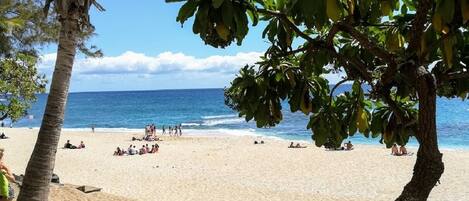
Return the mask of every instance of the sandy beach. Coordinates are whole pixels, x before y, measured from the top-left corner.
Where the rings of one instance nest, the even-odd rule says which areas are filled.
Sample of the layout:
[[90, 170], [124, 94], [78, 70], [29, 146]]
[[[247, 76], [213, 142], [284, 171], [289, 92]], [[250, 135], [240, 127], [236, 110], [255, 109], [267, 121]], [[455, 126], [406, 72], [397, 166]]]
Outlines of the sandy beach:
[[[55, 173], [59, 175], [62, 183], [89, 185], [103, 188], [103, 192], [138, 200], [173, 200], [177, 201], [190, 200], [263, 200], [267, 201], [300, 200], [392, 200], [399, 195], [404, 185], [410, 180], [416, 156], [395, 157], [389, 154], [390, 150], [381, 145], [355, 145], [354, 151], [326, 151], [311, 144], [304, 144], [309, 147], [302, 149], [287, 149], [289, 142], [265, 137], [243, 136], [187, 136], [177, 138], [163, 137], [164, 141], [158, 143], [160, 147], [159, 153], [139, 156], [112, 156], [117, 146], [126, 148], [131, 144], [139, 147], [150, 142], [133, 142], [130, 138], [143, 136], [143, 129], [141, 133], [118, 133], [63, 131], [60, 144], [64, 144], [68, 138], [74, 144], [84, 141], [88, 148], [78, 150], [58, 149], [56, 162]], [[446, 167], [439, 186], [435, 187], [428, 200], [442, 200], [461, 201], [469, 199], [469, 151], [442, 149]], [[2, 129], [11, 139], [0, 140], [0, 146], [6, 149], [4, 160], [12, 169], [15, 174], [23, 174], [35, 142], [38, 129]], [[265, 144], [254, 145], [253, 140], [264, 140]], [[415, 153], [415, 149], [408, 150]]]

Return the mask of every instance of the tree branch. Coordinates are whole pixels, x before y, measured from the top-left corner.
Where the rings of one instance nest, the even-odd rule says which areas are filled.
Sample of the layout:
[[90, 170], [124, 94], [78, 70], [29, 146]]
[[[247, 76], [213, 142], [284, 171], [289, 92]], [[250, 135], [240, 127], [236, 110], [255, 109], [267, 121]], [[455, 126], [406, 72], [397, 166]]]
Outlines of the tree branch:
[[[297, 35], [306, 40], [310, 43], [306, 48], [313, 50], [317, 49], [318, 50], [322, 49], [327, 51], [332, 54], [335, 58], [339, 59], [344, 66], [345, 67], [351, 69], [355, 69], [359, 71], [363, 79], [371, 84], [372, 82], [372, 78], [371, 74], [367, 70], [366, 65], [360, 61], [354, 58], [347, 58], [337, 52], [332, 45], [328, 45], [326, 41], [311, 38], [311, 37], [300, 30], [293, 22], [289, 20], [287, 16], [283, 13], [278, 12], [265, 9], [257, 9], [256, 11], [260, 13], [273, 16], [277, 18], [282, 21], [285, 25], [289, 26]], [[364, 36], [358, 32], [364, 39], [369, 40]], [[349, 63], [354, 66], [348, 66]], [[333, 38], [333, 34], [329, 37]], [[390, 57], [391, 59], [394, 57]]]
[[330, 107], [332, 103], [332, 99], [333, 93], [337, 87], [344, 83], [348, 81], [351, 81], [351, 79], [347, 79], [349, 78], [342, 80], [335, 84], [333, 88], [332, 88], [329, 96], [330, 100], [329, 107]]
[[326, 38], [326, 43], [328, 46], [332, 46], [333, 44], [333, 40], [336, 34], [338, 33], [339, 29], [338, 25], [336, 24], [334, 24], [329, 31], [329, 33]]
[[340, 54], [333, 48], [329, 48], [328, 51], [336, 58], [341, 62], [344, 67], [345, 68], [358, 70], [362, 78], [370, 84], [372, 84], [372, 77], [371, 73], [368, 72], [365, 64], [359, 60], [354, 58], [347, 58]]
[[459, 79], [465, 78], [469, 78], [469, 71], [463, 71], [459, 72], [455, 72], [441, 75], [441, 77], [438, 77], [437, 81], [438, 85], [440, 85], [445, 82], [448, 81]]
[[300, 48], [299, 48], [295, 50], [290, 50], [292, 51], [285, 52], [278, 54], [272, 54], [272, 56], [277, 58], [291, 56], [289, 55], [294, 55], [298, 53], [303, 52], [309, 49], [309, 47], [305, 46]]
[[342, 23], [338, 23], [337, 25], [339, 30], [345, 32], [349, 34], [354, 38], [365, 48], [372, 54], [374, 55], [384, 62], [390, 65], [391, 66], [396, 64], [395, 60], [394, 59], [394, 55], [386, 51], [370, 40], [368, 36], [362, 33], [357, 30], [352, 26], [348, 24]]
[[311, 43], [315, 43], [316, 41], [312, 38], [303, 32], [291, 21], [288, 18], [285, 14], [280, 12], [268, 10], [266, 9], [257, 9], [257, 12], [264, 14], [270, 15], [275, 17], [282, 21], [283, 23], [287, 25], [294, 30], [294, 32], [304, 39]]
[[448, 80], [458, 79], [465, 78], [469, 78], [469, 71], [464, 71], [466, 72], [450, 73], [448, 74], [447, 77]]

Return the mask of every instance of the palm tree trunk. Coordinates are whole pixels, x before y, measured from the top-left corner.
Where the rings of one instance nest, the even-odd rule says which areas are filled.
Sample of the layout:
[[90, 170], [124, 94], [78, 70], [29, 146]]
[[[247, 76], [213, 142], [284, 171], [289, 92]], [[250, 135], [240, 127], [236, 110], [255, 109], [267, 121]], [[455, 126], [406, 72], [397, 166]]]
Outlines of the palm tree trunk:
[[67, 99], [73, 63], [76, 52], [77, 38], [77, 34], [79, 30], [77, 13], [79, 11], [75, 8], [70, 8], [68, 14], [60, 17], [61, 28], [60, 33], [56, 62], [44, 115], [35, 146], [32, 154], [26, 169], [25, 175], [19, 196], [17, 201], [43, 201], [48, 200], [49, 186], [55, 162], [55, 158], [61, 131], [63, 123], [65, 107]]
[[417, 158], [412, 179], [404, 188], [402, 194], [395, 200], [400, 201], [423, 201], [427, 199], [432, 189], [436, 185], [444, 171], [444, 165], [442, 161], [442, 155], [438, 148], [436, 125], [436, 88], [435, 81], [432, 75], [424, 69], [420, 68], [417, 71], [417, 90], [419, 97], [419, 110], [417, 139], [420, 145], [417, 154]]

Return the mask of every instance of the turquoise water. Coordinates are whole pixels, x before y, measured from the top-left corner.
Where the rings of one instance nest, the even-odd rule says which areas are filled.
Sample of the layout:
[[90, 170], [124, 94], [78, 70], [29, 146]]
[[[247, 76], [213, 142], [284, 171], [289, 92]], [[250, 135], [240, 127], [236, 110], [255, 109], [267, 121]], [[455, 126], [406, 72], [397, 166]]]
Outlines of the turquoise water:
[[[159, 128], [163, 125], [169, 125], [182, 124], [184, 130], [194, 133], [202, 133], [207, 134], [220, 132], [237, 135], [249, 134], [256, 135], [264, 135], [286, 139], [311, 141], [311, 132], [305, 128], [309, 118], [301, 113], [290, 113], [288, 105], [284, 105], [284, 121], [275, 128], [257, 128], [253, 122], [246, 123], [242, 118], [238, 118], [236, 113], [224, 105], [223, 89], [193, 89], [187, 90], [132, 91], [114, 92], [93, 92], [73, 93], [69, 95], [65, 117], [64, 128], [69, 129], [84, 129], [88, 130], [93, 123], [99, 131], [111, 130], [116, 131], [131, 131], [135, 129], [142, 129], [146, 124], [155, 123]], [[469, 148], [469, 102], [456, 99], [439, 98], [437, 110], [437, 125], [440, 145], [447, 148]], [[38, 100], [28, 112], [33, 118], [26, 118], [15, 123], [14, 127], [39, 127], [46, 100], [46, 95], [39, 95]], [[352, 142], [379, 144], [379, 139], [368, 139], [359, 134], [352, 137]], [[345, 86], [338, 91], [348, 90], [349, 87]]]

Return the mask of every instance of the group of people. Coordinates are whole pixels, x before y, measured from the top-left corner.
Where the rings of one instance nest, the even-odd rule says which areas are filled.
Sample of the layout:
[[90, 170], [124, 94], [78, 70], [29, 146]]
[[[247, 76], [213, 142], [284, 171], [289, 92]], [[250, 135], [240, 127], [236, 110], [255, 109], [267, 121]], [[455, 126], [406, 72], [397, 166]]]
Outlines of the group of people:
[[303, 146], [299, 144], [301, 143], [297, 143], [295, 146], [294, 143], [294, 142], [291, 142], [289, 146], [287, 147], [290, 148], [305, 148], [308, 146]]
[[138, 149], [137, 149], [135, 145], [130, 145], [127, 150], [122, 149], [119, 147], [117, 147], [115, 152], [114, 153], [115, 156], [132, 155], [141, 155], [146, 154], [157, 153], [159, 149], [159, 146], [156, 142], [155, 144], [151, 146], [151, 149], [148, 144], [142, 146], [142, 148]]
[[399, 149], [398, 150], [397, 144], [393, 144], [393, 145], [391, 149], [391, 155], [398, 156], [404, 156], [409, 154], [407, 150], [404, 145], [401, 145]]
[[326, 149], [327, 150], [334, 151], [338, 151], [342, 150], [347, 151], [353, 150], [353, 146], [355, 146], [350, 142], [352, 141], [349, 141], [343, 144], [344, 145], [340, 147], [336, 147], [335, 144], [329, 141], [325, 143], [324, 146]]
[[146, 125], [145, 128], [145, 135], [151, 135], [156, 134], [156, 125], [152, 124], [148, 125]]
[[83, 141], [82, 140], [78, 146], [76, 146], [70, 143], [70, 140], [66, 140], [68, 141], [64, 144], [64, 148], [67, 149], [84, 149], [86, 147]]
[[143, 137], [142, 138], [132, 137], [132, 141], [143, 141], [141, 140], [148, 141], [157, 141], [161, 140], [157, 137], [156, 132], [156, 126], [153, 124], [149, 125], [146, 125], [145, 128], [145, 133]]
[[[182, 136], [181, 124], [177, 125], [176, 125], [172, 127], [170, 125], [168, 128], [168, 134], [171, 136]], [[166, 134], [166, 130], [164, 125], [163, 124], [162, 130], [162, 134]]]

